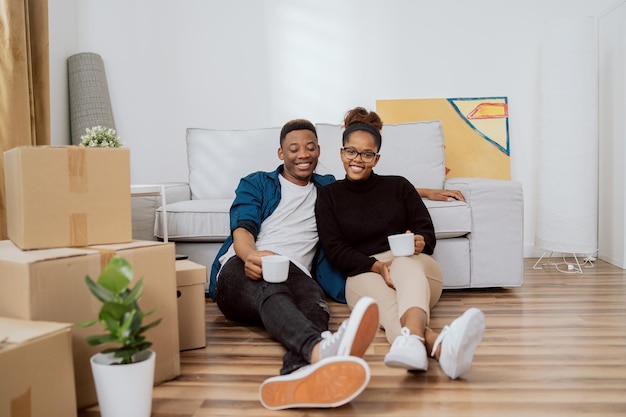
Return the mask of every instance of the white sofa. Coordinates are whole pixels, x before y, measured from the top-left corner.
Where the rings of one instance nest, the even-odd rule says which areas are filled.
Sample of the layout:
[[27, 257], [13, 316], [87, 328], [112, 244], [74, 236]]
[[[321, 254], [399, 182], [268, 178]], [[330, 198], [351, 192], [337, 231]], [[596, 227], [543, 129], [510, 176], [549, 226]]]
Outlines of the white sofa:
[[[523, 283], [523, 197], [521, 184], [517, 182], [479, 178], [459, 178], [445, 179], [444, 144], [441, 123], [437, 121], [384, 125], [380, 162], [374, 170], [379, 174], [395, 174], [405, 176], [418, 188], [444, 188], [461, 190], [467, 202], [443, 202], [424, 200], [433, 220], [438, 241], [433, 256], [441, 266], [444, 277], [444, 288], [516, 287]], [[256, 170], [273, 171], [281, 162], [277, 156], [280, 127], [245, 130], [218, 130], [191, 128], [187, 130], [187, 146], [189, 173], [189, 183], [165, 184], [167, 204], [166, 209], [169, 240], [176, 242], [176, 252], [188, 256], [192, 261], [206, 265], [209, 272], [218, 249], [229, 233], [229, 209], [240, 178]], [[163, 238], [160, 199], [155, 197], [133, 199], [133, 237], [139, 239]], [[333, 173], [339, 179], [345, 176], [339, 153], [342, 129], [339, 125], [316, 124], [321, 152], [317, 173]]]

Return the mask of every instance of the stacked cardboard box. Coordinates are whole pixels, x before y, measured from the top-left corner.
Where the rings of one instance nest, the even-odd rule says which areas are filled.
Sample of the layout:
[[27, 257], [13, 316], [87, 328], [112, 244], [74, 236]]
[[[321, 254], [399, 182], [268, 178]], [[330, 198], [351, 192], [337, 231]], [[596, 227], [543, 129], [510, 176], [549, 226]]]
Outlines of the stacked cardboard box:
[[7, 208], [7, 233], [10, 240], [23, 250], [128, 242], [132, 240], [130, 189], [130, 154], [128, 149], [89, 148], [73, 146], [61, 147], [35, 146], [21, 146], [4, 152], [5, 181]]
[[38, 417], [59, 416], [76, 417], [76, 402], [74, 392], [74, 377], [72, 361], [71, 326], [67, 324], [48, 322], [25, 321], [13, 319], [0, 318], [0, 416], [14, 417], [19, 416]]
[[[140, 305], [143, 311], [157, 310], [151, 318], [162, 317], [162, 323], [145, 334], [156, 352], [155, 383], [166, 381], [180, 375], [176, 287], [175, 244], [150, 241], [132, 241], [130, 201], [130, 162], [128, 149], [96, 149], [71, 147], [25, 147], [15, 148], [4, 153], [8, 232], [10, 240], [0, 241], [0, 317], [60, 322], [72, 324], [97, 317], [101, 305], [86, 288], [85, 275], [96, 279], [111, 257], [120, 256], [128, 260], [134, 268], [135, 280], [144, 277], [144, 292]], [[79, 409], [96, 403], [97, 399], [88, 359], [103, 348], [89, 346], [84, 339], [89, 335], [104, 333], [103, 328], [98, 324], [85, 328], [71, 327], [76, 404]]]
[[206, 267], [187, 260], [178, 260], [176, 263], [176, 272], [178, 307], [179, 339], [180, 345], [180, 351], [185, 350], [201, 348], [206, 346], [205, 300], [205, 284], [207, 280]]

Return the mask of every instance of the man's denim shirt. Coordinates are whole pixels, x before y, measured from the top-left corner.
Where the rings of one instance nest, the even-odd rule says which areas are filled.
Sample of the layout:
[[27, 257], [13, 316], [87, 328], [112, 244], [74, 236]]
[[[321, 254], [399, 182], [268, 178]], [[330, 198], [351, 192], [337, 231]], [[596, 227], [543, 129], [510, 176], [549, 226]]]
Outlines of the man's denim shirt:
[[[256, 239], [263, 221], [272, 214], [277, 207], [281, 199], [281, 190], [279, 176], [284, 170], [284, 165], [280, 165], [274, 172], [255, 172], [241, 179], [236, 191], [236, 196], [230, 210], [230, 224], [231, 234], [226, 240], [220, 249], [212, 265], [209, 286], [209, 295], [214, 301], [217, 281], [217, 275], [221, 267], [219, 259], [228, 249], [233, 242], [232, 233], [236, 228], [242, 227], [249, 231]], [[317, 271], [325, 271], [325, 275], [338, 272], [333, 269], [318, 248], [316, 259], [313, 268], [317, 279]], [[329, 174], [325, 175], [313, 174], [312, 181], [318, 189], [335, 181], [334, 176]], [[341, 281], [337, 281], [337, 285], [332, 290], [333, 294], [328, 294], [338, 301], [346, 303], [341, 283], [346, 284], [342, 276]], [[322, 285], [327, 292], [327, 288]]]

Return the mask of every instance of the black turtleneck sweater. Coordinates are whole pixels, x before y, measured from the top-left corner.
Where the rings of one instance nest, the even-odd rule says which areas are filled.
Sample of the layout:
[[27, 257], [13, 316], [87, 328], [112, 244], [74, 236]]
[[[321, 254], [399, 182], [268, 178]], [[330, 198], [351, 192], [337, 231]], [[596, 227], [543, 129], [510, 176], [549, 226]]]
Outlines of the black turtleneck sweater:
[[345, 179], [329, 184], [320, 190], [316, 204], [316, 215], [320, 244], [332, 264], [348, 276], [352, 276], [369, 271], [375, 260], [372, 255], [389, 250], [387, 236], [408, 231], [424, 236], [426, 245], [423, 254], [432, 254], [436, 243], [435, 234], [431, 218], [421, 198], [413, 185], [405, 178], [398, 176], [379, 176], [372, 172], [368, 180], [356, 182]]

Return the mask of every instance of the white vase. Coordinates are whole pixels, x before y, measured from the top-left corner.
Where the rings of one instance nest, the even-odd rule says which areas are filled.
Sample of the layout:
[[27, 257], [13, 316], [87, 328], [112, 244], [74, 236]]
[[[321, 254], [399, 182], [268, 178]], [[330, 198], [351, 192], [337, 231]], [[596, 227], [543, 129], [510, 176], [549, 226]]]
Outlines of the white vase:
[[112, 354], [97, 354], [91, 357], [90, 362], [96, 388], [101, 417], [150, 417], [151, 413], [155, 362], [156, 353], [152, 351], [146, 351], [139, 354], [146, 356], [141, 361], [130, 364], [118, 365], [111, 365], [120, 358], [113, 358]]

